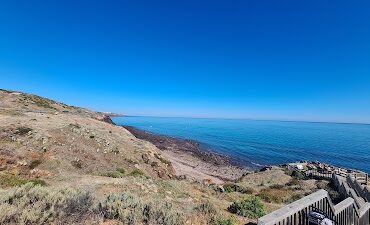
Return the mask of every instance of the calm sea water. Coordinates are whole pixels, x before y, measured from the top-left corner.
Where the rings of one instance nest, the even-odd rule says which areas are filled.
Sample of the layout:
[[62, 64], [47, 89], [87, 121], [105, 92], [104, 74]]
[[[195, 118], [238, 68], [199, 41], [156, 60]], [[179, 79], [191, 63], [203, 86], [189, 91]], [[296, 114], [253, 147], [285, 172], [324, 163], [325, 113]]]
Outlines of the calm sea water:
[[295, 122], [268, 121], [213, 119], [171, 118], [145, 117], [121, 117], [113, 119], [118, 125], [128, 125], [154, 133], [195, 140], [207, 145], [216, 152], [232, 157], [235, 161], [245, 166], [256, 165], [265, 165], [278, 164], [303, 160], [316, 160], [343, 167], [359, 169], [370, 173], [370, 125], [325, 123]]

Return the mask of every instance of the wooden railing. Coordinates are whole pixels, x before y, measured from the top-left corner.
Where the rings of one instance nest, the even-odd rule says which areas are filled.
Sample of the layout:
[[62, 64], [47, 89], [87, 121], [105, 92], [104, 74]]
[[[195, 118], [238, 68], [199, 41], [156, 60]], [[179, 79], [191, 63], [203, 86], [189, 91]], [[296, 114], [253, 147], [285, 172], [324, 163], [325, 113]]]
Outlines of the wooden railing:
[[328, 197], [328, 193], [324, 190], [320, 190], [316, 192], [301, 199], [290, 204], [263, 217], [258, 220], [258, 225], [286, 225], [290, 224], [295, 225], [304, 225], [309, 223], [307, 215], [312, 208], [313, 207], [317, 208], [323, 211], [329, 215], [333, 215], [333, 210], [331, 206], [330, 207], [331, 202]]
[[325, 213], [334, 221], [336, 225], [370, 225], [370, 204], [366, 202], [366, 207], [364, 207], [359, 210], [356, 209], [354, 199], [349, 197], [336, 205], [333, 204], [328, 194], [325, 190], [320, 190], [299, 200], [288, 205], [272, 213], [260, 218], [258, 221], [258, 225], [308, 225], [309, 223], [307, 215], [313, 209], [319, 209]]
[[[263, 217], [258, 220], [258, 225], [307, 225], [309, 224], [307, 216], [309, 211], [316, 208], [322, 211], [326, 214], [338, 225], [370, 225], [370, 206], [369, 199], [370, 195], [368, 187], [363, 188], [360, 183], [354, 176], [347, 176], [347, 178], [341, 176], [342, 174], [331, 173], [330, 176], [339, 193], [346, 198], [346, 199], [336, 205], [333, 204], [328, 193], [324, 190], [320, 190], [269, 214]], [[322, 173], [311, 171], [310, 176], [317, 176], [330, 179], [328, 173]]]

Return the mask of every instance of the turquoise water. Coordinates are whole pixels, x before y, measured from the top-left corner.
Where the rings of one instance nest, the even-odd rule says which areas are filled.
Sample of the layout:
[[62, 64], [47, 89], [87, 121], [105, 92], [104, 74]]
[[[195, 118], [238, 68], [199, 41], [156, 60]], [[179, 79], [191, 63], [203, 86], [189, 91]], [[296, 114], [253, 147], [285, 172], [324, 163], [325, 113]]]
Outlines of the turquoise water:
[[321, 123], [299, 122], [264, 121], [246, 120], [175, 118], [140, 117], [121, 117], [113, 119], [118, 125], [128, 125], [154, 133], [167, 135], [180, 138], [191, 139], [198, 141], [210, 147], [215, 152], [230, 156], [236, 162], [242, 165], [248, 166], [252, 165], [265, 165], [278, 164], [303, 160], [317, 160], [339, 166], [350, 168], [359, 169], [370, 173], [370, 125], [354, 124]]

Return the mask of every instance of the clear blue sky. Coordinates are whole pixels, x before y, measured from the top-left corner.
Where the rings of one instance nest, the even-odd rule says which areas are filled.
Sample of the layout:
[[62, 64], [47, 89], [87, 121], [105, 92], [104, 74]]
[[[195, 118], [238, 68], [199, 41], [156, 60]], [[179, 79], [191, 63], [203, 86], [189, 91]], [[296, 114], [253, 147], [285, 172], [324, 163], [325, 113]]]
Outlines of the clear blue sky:
[[55, 99], [66, 103], [103, 111], [112, 111], [132, 115], [184, 116], [328, 121], [349, 122], [370, 122], [370, 0], [347, 0], [279, 1], [273, 0], [207, 1], [97, 1], [1, 0], [0, 5], [0, 88], [24, 91]]

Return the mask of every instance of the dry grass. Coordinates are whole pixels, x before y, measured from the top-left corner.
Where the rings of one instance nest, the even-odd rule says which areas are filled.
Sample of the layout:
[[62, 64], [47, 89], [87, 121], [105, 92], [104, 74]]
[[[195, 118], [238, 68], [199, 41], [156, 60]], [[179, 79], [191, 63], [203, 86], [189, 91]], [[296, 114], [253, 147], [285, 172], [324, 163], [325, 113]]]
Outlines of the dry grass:
[[43, 108], [54, 109], [56, 108], [52, 106], [54, 102], [50, 100], [33, 95], [29, 95], [28, 98], [33, 101], [36, 105]]
[[266, 202], [271, 203], [280, 203], [287, 202], [293, 193], [291, 190], [279, 189], [275, 189], [267, 188], [262, 190], [261, 190], [258, 196]]

